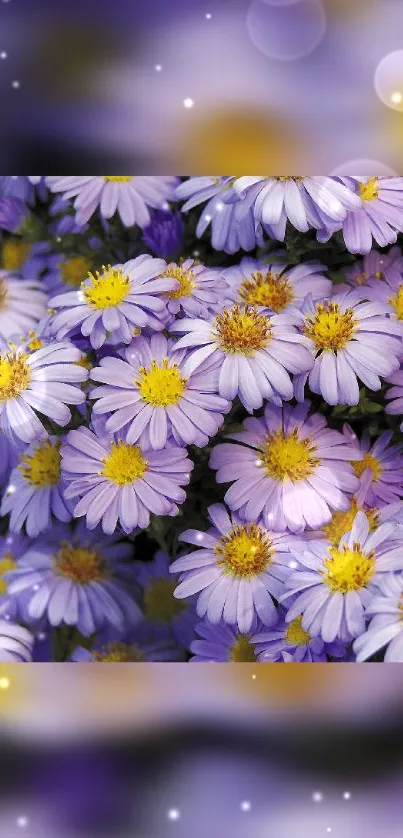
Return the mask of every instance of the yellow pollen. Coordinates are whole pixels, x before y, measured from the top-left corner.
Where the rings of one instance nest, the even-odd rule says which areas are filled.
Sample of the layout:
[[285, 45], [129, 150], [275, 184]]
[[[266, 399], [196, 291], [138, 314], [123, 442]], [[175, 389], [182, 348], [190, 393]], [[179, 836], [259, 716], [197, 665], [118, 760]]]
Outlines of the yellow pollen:
[[93, 653], [94, 662], [101, 663], [132, 663], [144, 661], [144, 653], [134, 644], [129, 645], [122, 642], [113, 642], [104, 647], [99, 651]]
[[134, 176], [104, 176], [104, 179], [109, 182], [119, 182], [124, 183], [129, 182], [132, 178]]
[[236, 305], [231, 309], [225, 309], [215, 317], [214, 327], [220, 347], [225, 353], [241, 353], [247, 355], [251, 355], [267, 346], [271, 339], [271, 327], [269, 319], [264, 314], [259, 314], [256, 308], [252, 306], [242, 306]]
[[[333, 513], [331, 521], [322, 527], [322, 532], [326, 538], [330, 541], [333, 546], [338, 546], [342, 537], [350, 531], [357, 513], [361, 508], [357, 503], [356, 499], [354, 498], [348, 510], [342, 511], [337, 511]], [[371, 532], [375, 530], [379, 524], [379, 514], [376, 508], [366, 508], [365, 513], [368, 519]]]
[[316, 449], [310, 437], [299, 439], [298, 429], [296, 427], [290, 434], [286, 434], [280, 429], [267, 435], [262, 453], [262, 464], [268, 476], [277, 481], [289, 480], [293, 482], [303, 480], [312, 475], [319, 464], [321, 460], [315, 456]]
[[292, 646], [296, 645], [298, 646], [302, 645], [306, 645], [310, 642], [311, 638], [310, 634], [302, 628], [302, 616], [297, 617], [297, 618], [290, 622], [286, 630], [285, 635], [287, 643]]
[[57, 484], [60, 478], [60, 443], [59, 439], [54, 446], [49, 439], [37, 445], [35, 452], [31, 455], [23, 454], [20, 459], [21, 461], [19, 467], [25, 481], [36, 489], [53, 486]]
[[[360, 274], [356, 274], [353, 278], [357, 285], [361, 285], [366, 283], [367, 282], [369, 278], [369, 274], [367, 272], [363, 272]], [[377, 276], [376, 274], [377, 278], [380, 278]]]
[[378, 198], [380, 193], [379, 178], [377, 177], [373, 177], [366, 183], [361, 183], [359, 186], [359, 192], [360, 196], [363, 201], [370, 201], [374, 200]]
[[43, 344], [44, 345], [42, 341], [36, 334], [33, 330], [31, 330], [28, 335], [29, 339], [28, 348], [32, 351], [39, 350], [37, 349], [43, 348]]
[[324, 582], [328, 585], [332, 593], [340, 593], [345, 594], [351, 591], [357, 591], [369, 584], [375, 572], [375, 560], [373, 551], [368, 554], [363, 553], [360, 545], [357, 541], [351, 549], [344, 545], [339, 547], [333, 546], [329, 548], [329, 558], [324, 561], [324, 566], [326, 569], [323, 573]]
[[84, 256], [78, 255], [64, 260], [59, 263], [59, 267], [62, 278], [65, 283], [75, 288], [79, 287], [86, 278], [90, 271], [91, 265], [90, 261]]
[[151, 620], [167, 622], [171, 622], [179, 614], [186, 608], [182, 600], [175, 599], [173, 593], [177, 583], [169, 579], [162, 577], [151, 578], [144, 592], [143, 608], [145, 617]]
[[278, 179], [276, 180], [283, 181], [287, 181], [292, 180], [296, 182], [300, 182], [304, 180], [306, 178], [303, 176], [280, 176], [276, 178]]
[[26, 361], [28, 356], [23, 354], [16, 355], [9, 353], [4, 356], [0, 356], [0, 401], [4, 401], [15, 398], [28, 387], [31, 377], [30, 369]]
[[148, 463], [142, 454], [139, 446], [127, 445], [120, 440], [116, 443], [112, 443], [110, 454], [104, 459], [104, 470], [100, 473], [119, 486], [130, 484], [143, 476], [147, 469]]
[[96, 549], [81, 547], [75, 547], [67, 542], [62, 542], [59, 550], [55, 555], [53, 560], [57, 572], [75, 583], [85, 585], [91, 582], [98, 582], [105, 578], [107, 574], [105, 564], [102, 558], [99, 554]]
[[130, 292], [130, 282], [129, 278], [123, 274], [122, 270], [111, 266], [102, 266], [103, 273], [96, 271], [95, 274], [89, 272], [89, 277], [81, 286], [84, 295], [89, 306], [96, 309], [105, 309], [119, 305], [126, 297]]
[[399, 320], [403, 320], [403, 287], [402, 283], [399, 283], [398, 289], [396, 293], [389, 300], [389, 302], [393, 307], [395, 311], [396, 317]]
[[8, 583], [4, 578], [4, 574], [8, 572], [16, 569], [17, 564], [14, 558], [11, 553], [6, 553], [0, 560], [0, 595], [4, 595], [6, 592], [8, 587]]
[[352, 309], [347, 309], [344, 314], [340, 310], [338, 303], [329, 302], [324, 304], [318, 303], [314, 314], [306, 316], [303, 328], [303, 333], [312, 340], [318, 350], [333, 351], [343, 349], [352, 338], [355, 332], [358, 321], [354, 317]]
[[229, 661], [236, 663], [256, 663], [255, 644], [250, 643], [250, 636], [237, 633], [236, 640], [232, 646], [230, 652]]
[[152, 405], [162, 407], [177, 404], [181, 398], [185, 390], [187, 379], [181, 376], [180, 372], [176, 364], [169, 365], [169, 360], [164, 358], [160, 367], [154, 359], [149, 368], [143, 367], [139, 369], [139, 379], [135, 382], [139, 388], [144, 401]]
[[221, 536], [213, 549], [217, 557], [217, 565], [221, 567], [224, 572], [238, 578], [250, 578], [260, 574], [266, 570], [271, 563], [274, 552], [269, 534], [252, 522], [251, 524], [235, 525], [226, 536]]
[[379, 480], [379, 478], [383, 470], [380, 463], [378, 459], [369, 453], [365, 453], [365, 454], [362, 460], [352, 462], [351, 464], [357, 477], [361, 477], [365, 470], [369, 468], [372, 472], [373, 480], [375, 481]]
[[0, 311], [4, 309], [6, 305], [7, 295], [7, 284], [5, 280], [1, 278], [0, 279]]
[[83, 354], [80, 360], [75, 362], [78, 365], [84, 368], [84, 369], [91, 370], [92, 368], [92, 363], [90, 359], [89, 359], [87, 355]]
[[4, 270], [12, 271], [16, 271], [21, 268], [28, 256], [31, 246], [30, 242], [20, 239], [10, 239], [3, 242], [1, 263]]
[[249, 279], [244, 280], [239, 289], [239, 296], [242, 301], [248, 304], [267, 307], [278, 313], [288, 306], [293, 300], [295, 296], [291, 285], [288, 279], [269, 271], [265, 273], [259, 271], [252, 274]]
[[189, 296], [191, 295], [195, 287], [195, 278], [193, 272], [188, 269], [186, 270], [179, 266], [169, 266], [166, 271], [162, 276], [175, 279], [179, 284], [177, 289], [169, 292], [165, 295], [170, 299], [178, 299]]

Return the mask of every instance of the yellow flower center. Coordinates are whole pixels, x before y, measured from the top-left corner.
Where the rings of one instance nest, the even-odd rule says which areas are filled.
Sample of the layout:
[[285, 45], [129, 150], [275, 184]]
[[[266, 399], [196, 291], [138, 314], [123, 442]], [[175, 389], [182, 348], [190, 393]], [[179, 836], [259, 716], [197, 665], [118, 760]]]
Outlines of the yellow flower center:
[[366, 586], [371, 580], [375, 572], [375, 566], [374, 551], [370, 552], [368, 555], [363, 552], [360, 545], [357, 541], [351, 549], [346, 546], [333, 546], [329, 548], [329, 558], [324, 561], [324, 567], [327, 569], [323, 573], [324, 582], [328, 585], [332, 593], [340, 593], [345, 594], [351, 591], [357, 591]]
[[178, 289], [168, 292], [166, 296], [170, 299], [178, 299], [189, 296], [191, 295], [195, 287], [195, 280], [193, 272], [188, 269], [186, 270], [179, 266], [169, 266], [166, 271], [162, 276], [175, 279], [179, 284]]
[[110, 454], [104, 459], [104, 470], [100, 473], [116, 484], [120, 486], [132, 483], [143, 476], [147, 469], [148, 463], [142, 454], [139, 446], [127, 445], [120, 440], [116, 443], [112, 443]]
[[242, 306], [236, 305], [231, 309], [225, 309], [215, 317], [214, 328], [221, 349], [226, 353], [241, 353], [247, 355], [251, 355], [255, 352], [266, 347], [271, 339], [271, 327], [270, 322], [266, 316], [258, 313], [257, 309], [252, 306]]
[[354, 316], [352, 309], [347, 309], [345, 313], [341, 313], [338, 303], [329, 302], [324, 304], [318, 303], [314, 314], [306, 316], [303, 328], [303, 333], [312, 340], [318, 350], [332, 351], [343, 349], [352, 338], [355, 332], [358, 321]]
[[53, 446], [49, 439], [44, 442], [39, 444], [32, 455], [23, 454], [20, 459], [21, 461], [19, 467], [25, 481], [36, 489], [53, 486], [57, 484], [60, 478], [60, 443], [59, 439]]
[[64, 260], [59, 263], [59, 267], [62, 279], [67, 284], [76, 288], [80, 286], [90, 272], [91, 263], [84, 255], [77, 255]]
[[149, 368], [143, 367], [139, 369], [139, 379], [135, 382], [139, 388], [144, 401], [155, 406], [164, 407], [171, 405], [177, 404], [184, 393], [187, 379], [181, 376], [180, 372], [176, 364], [169, 365], [169, 358], [164, 358], [160, 367], [154, 359]]
[[380, 474], [381, 476], [383, 470], [380, 463], [378, 459], [369, 453], [365, 453], [365, 454], [362, 460], [352, 462], [351, 464], [357, 477], [361, 477], [366, 469], [370, 469], [372, 473], [373, 479], [375, 481], [379, 480]]
[[247, 304], [267, 307], [278, 313], [288, 306], [293, 300], [295, 295], [292, 287], [288, 279], [269, 271], [265, 273], [259, 271], [252, 274], [249, 279], [244, 280], [239, 290], [239, 298]]
[[28, 387], [31, 377], [30, 369], [26, 361], [28, 356], [23, 354], [16, 355], [9, 353], [4, 356], [0, 356], [0, 400], [4, 401], [18, 396]]
[[76, 584], [85, 585], [91, 582], [98, 582], [105, 578], [107, 574], [105, 562], [99, 554], [96, 549], [92, 549], [83, 547], [73, 547], [69, 542], [62, 542], [61, 547], [54, 557], [54, 564], [58, 573]]
[[43, 348], [43, 342], [36, 334], [33, 330], [31, 330], [28, 335], [29, 339], [28, 348], [32, 351], [39, 350], [37, 349]]
[[265, 442], [261, 461], [257, 461], [257, 465], [264, 467], [267, 475], [277, 481], [289, 480], [293, 482], [303, 480], [312, 475], [319, 464], [321, 460], [315, 456], [316, 448], [313, 444], [310, 437], [299, 439], [298, 431], [296, 427], [289, 435], [285, 434], [281, 429], [268, 435]]
[[[331, 521], [322, 527], [322, 532], [327, 540], [329, 540], [333, 546], [337, 546], [344, 535], [350, 532], [357, 513], [361, 508], [357, 503], [356, 499], [354, 498], [348, 510], [342, 511], [337, 511], [333, 513]], [[365, 513], [368, 519], [371, 532], [375, 530], [379, 523], [379, 515], [376, 508], [366, 508]]]
[[21, 268], [28, 256], [31, 246], [30, 242], [20, 239], [9, 239], [3, 242], [2, 249], [2, 259], [1, 259], [3, 270], [16, 271]]
[[374, 200], [379, 197], [380, 189], [379, 181], [379, 177], [373, 177], [366, 183], [360, 183], [359, 188], [359, 192], [360, 196], [363, 201], [370, 201]]
[[6, 305], [7, 295], [7, 284], [5, 280], [1, 278], [0, 279], [0, 311], [4, 309]]
[[250, 578], [265, 571], [271, 563], [274, 552], [269, 534], [252, 522], [251, 524], [235, 525], [226, 536], [221, 536], [214, 548], [217, 558], [217, 565], [223, 568], [223, 572], [239, 578]]
[[102, 266], [103, 273], [96, 271], [95, 274], [89, 272], [89, 277], [81, 286], [84, 295], [89, 306], [96, 309], [105, 309], [119, 305], [126, 297], [130, 292], [130, 282], [129, 277], [125, 276], [121, 269], [109, 266], [108, 267]]
[[0, 595], [4, 595], [6, 592], [8, 587], [8, 583], [4, 578], [4, 574], [8, 572], [16, 569], [17, 565], [15, 560], [11, 553], [6, 553], [0, 560]]
[[93, 653], [94, 662], [103, 663], [132, 663], [144, 661], [144, 653], [134, 644], [130, 645], [122, 642], [112, 642], [99, 651]]
[[176, 599], [173, 595], [177, 582], [161, 577], [151, 578], [144, 592], [143, 610], [146, 617], [151, 620], [169, 622], [171, 621], [183, 611], [185, 607], [183, 601]]
[[250, 642], [250, 636], [237, 633], [236, 640], [232, 646], [230, 651], [229, 662], [252, 663], [256, 662], [255, 645]]
[[124, 183], [129, 182], [132, 178], [134, 176], [104, 176], [104, 180], [111, 182], [119, 182]]
[[390, 298], [389, 302], [393, 307], [395, 311], [396, 317], [399, 320], [403, 320], [403, 286], [400, 282], [397, 292]]
[[302, 628], [302, 616], [300, 616], [295, 619], [288, 624], [285, 634], [286, 640], [289, 645], [294, 646], [306, 645], [310, 642], [311, 638], [310, 634]]
[[287, 181], [292, 180], [296, 182], [300, 182], [304, 180], [304, 176], [281, 176], [277, 177], [277, 180], [282, 181]]

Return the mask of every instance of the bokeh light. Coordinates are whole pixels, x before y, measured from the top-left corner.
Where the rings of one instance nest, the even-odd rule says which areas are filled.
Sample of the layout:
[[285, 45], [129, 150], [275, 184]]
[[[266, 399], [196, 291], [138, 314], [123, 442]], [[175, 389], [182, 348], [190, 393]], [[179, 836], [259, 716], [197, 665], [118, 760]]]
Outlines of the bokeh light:
[[403, 50], [397, 50], [385, 56], [381, 61], [376, 69], [374, 81], [375, 85], [375, 89], [382, 102], [387, 106], [395, 110], [403, 112]]
[[323, 7], [318, 0], [302, 0], [298, 3], [291, 5], [273, 6], [268, 4], [263, 0], [252, 0], [248, 13], [247, 20], [248, 31], [253, 44], [264, 54], [270, 58], [285, 61], [292, 61], [308, 56], [318, 45], [322, 39], [326, 29], [326, 16]]

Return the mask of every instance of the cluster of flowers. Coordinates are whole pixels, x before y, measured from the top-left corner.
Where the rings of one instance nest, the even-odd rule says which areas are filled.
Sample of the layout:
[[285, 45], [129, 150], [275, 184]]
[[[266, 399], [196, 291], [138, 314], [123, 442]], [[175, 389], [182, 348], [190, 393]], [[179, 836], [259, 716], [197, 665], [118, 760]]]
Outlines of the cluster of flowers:
[[[0, 280], [0, 659], [4, 661], [54, 660], [73, 661], [363, 661], [379, 653], [385, 661], [403, 661], [403, 456], [398, 427], [403, 408], [403, 256], [398, 246], [378, 251], [372, 245], [394, 246], [403, 227], [403, 178], [257, 177], [142, 177], [124, 176], [52, 177], [3, 178], [0, 184], [1, 263]], [[365, 255], [332, 279], [325, 265], [313, 259], [290, 265], [289, 251], [277, 249], [293, 227], [319, 248], [337, 233], [341, 252]], [[365, 399], [384, 421], [372, 436], [337, 417], [361, 404]], [[211, 258], [196, 259], [192, 209], [204, 203], [195, 234], [201, 238], [211, 223]]]

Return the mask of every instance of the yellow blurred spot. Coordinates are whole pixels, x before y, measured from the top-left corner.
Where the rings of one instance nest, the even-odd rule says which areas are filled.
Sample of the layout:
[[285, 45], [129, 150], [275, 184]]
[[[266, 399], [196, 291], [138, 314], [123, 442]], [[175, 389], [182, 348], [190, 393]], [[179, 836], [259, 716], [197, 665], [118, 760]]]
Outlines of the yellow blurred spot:
[[9, 678], [5, 677], [1, 677], [3, 678], [0, 678], [0, 689], [5, 690], [7, 690], [8, 689], [10, 685], [10, 681]]

